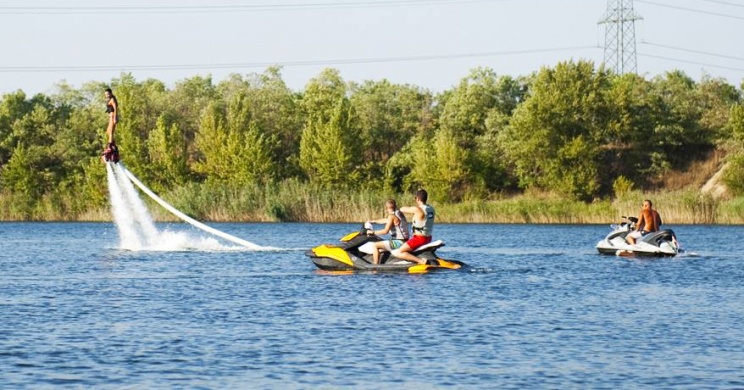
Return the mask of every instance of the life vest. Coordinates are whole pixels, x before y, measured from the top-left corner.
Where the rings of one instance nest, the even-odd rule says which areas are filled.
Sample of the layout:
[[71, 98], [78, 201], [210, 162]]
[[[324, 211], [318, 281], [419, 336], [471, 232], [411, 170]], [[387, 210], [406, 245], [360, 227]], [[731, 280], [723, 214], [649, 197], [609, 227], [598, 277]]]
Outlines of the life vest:
[[390, 233], [392, 239], [407, 241], [411, 237], [408, 228], [408, 224], [407, 220], [404, 215], [400, 210], [395, 210], [393, 215], [398, 218], [399, 223], [394, 225]]
[[420, 207], [423, 212], [424, 216], [424, 220], [416, 220], [414, 219], [412, 223], [413, 233], [426, 236], [432, 236], [435, 215], [435, 211], [433, 207], [427, 204]]

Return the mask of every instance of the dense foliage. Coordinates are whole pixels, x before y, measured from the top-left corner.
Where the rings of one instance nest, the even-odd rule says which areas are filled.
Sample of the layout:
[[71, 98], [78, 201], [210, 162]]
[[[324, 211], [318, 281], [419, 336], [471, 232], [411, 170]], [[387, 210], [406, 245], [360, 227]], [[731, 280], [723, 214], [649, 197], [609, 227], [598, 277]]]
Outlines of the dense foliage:
[[180, 81], [171, 90], [158, 80], [137, 81], [127, 73], [109, 83], [91, 82], [77, 89], [61, 84], [55, 94], [29, 97], [21, 90], [0, 97], [0, 200], [4, 217], [34, 218], [50, 209], [73, 218], [106, 205], [105, 171], [100, 161], [107, 119], [104, 111], [103, 90], [110, 85], [119, 100], [121, 119], [116, 136], [126, 166], [158, 192], [178, 193], [194, 186], [224, 193], [281, 186], [283, 182], [312, 189], [401, 193], [423, 186], [429, 190], [435, 200], [447, 202], [474, 201], [525, 191], [551, 192], [568, 199], [586, 201], [614, 196], [615, 192], [654, 187], [667, 171], [683, 169], [716, 149], [729, 155], [724, 179], [734, 193], [744, 193], [744, 106], [741, 89], [709, 77], [697, 82], [677, 70], [649, 80], [635, 75], [616, 75], [587, 61], [571, 61], [522, 77], [499, 76], [490, 69], [476, 69], [450, 90], [435, 94], [416, 86], [392, 84], [386, 80], [347, 84], [335, 69], [327, 69], [310, 81], [302, 92], [291, 91], [283, 81], [279, 68], [268, 68], [263, 74], [236, 75], [216, 84], [208, 77], [196, 77]]

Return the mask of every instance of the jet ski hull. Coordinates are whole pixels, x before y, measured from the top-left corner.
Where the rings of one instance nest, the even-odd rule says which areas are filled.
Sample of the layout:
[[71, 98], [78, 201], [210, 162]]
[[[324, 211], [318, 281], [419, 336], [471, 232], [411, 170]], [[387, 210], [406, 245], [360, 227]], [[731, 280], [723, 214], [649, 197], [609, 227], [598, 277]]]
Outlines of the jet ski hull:
[[319, 269], [327, 271], [379, 272], [424, 273], [441, 269], [459, 270], [467, 265], [459, 261], [439, 258], [436, 254], [436, 250], [445, 244], [441, 241], [433, 242], [412, 253], [421, 259], [426, 260], [428, 264], [419, 264], [396, 258], [389, 252], [382, 252], [380, 256], [380, 264], [373, 264], [372, 248], [370, 244], [382, 239], [376, 236], [368, 236], [359, 231], [341, 238], [341, 244], [323, 244], [310, 249], [305, 253]]
[[650, 233], [645, 235], [636, 241], [634, 245], [629, 244], [626, 240], [627, 235], [633, 230], [633, 225], [623, 223], [617, 227], [602, 240], [597, 243], [596, 248], [600, 254], [630, 257], [674, 257], [681, 251], [677, 242], [675, 233], [670, 229], [666, 229]]

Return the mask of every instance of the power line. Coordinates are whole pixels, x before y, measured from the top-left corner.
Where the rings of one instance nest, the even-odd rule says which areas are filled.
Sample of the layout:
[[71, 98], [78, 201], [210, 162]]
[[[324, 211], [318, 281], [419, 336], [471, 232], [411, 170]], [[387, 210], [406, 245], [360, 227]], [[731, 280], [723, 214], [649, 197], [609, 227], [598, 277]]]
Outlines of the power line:
[[339, 8], [361, 8], [413, 6], [473, 3], [488, 3], [516, 1], [514, 0], [405, 0], [389, 1], [368, 0], [370, 1], [352, 2], [348, 1], [336, 2], [320, 2], [299, 4], [295, 3], [284, 3], [265, 5], [204, 5], [192, 6], [184, 5], [162, 6], [88, 6], [84, 7], [70, 6], [0, 6], [0, 14], [68, 14], [72, 13], [85, 14], [138, 13], [209, 13], [232, 12], [255, 12], [293, 10], [305, 10]]
[[692, 12], [709, 15], [728, 18], [736, 19], [740, 20], [744, 20], [744, 16], [731, 15], [708, 11], [690, 8], [677, 6], [650, 1], [642, 0], [636, 0], [636, 2], [641, 3], [663, 7]]
[[672, 61], [677, 62], [697, 65], [714, 68], [737, 71], [740, 72], [744, 72], [744, 68], [739, 68], [724, 66], [710, 64], [694, 61], [685, 60], [676, 58], [654, 55], [650, 54], [638, 53], [639, 57], [640, 56], [659, 59]]
[[742, 4], [734, 3], [725, 1], [717, 0], [701, 0], [699, 1], [704, 1], [712, 3], [721, 4], [729, 6], [738, 7], [744, 8], [744, 5]]
[[699, 54], [717, 57], [736, 60], [740, 61], [744, 61], [744, 57], [739, 57], [719, 54], [708, 52], [689, 49], [682, 48], [668, 45], [658, 44], [653, 43], [643, 41], [645, 42], [640, 42], [644, 45], [653, 46], [675, 50], [691, 53]]
[[118, 66], [109, 65], [99, 66], [8, 66], [0, 67], [0, 73], [31, 73], [54, 72], [75, 72], [153, 70], [165, 70], [222, 69], [260, 68], [272, 66], [294, 67], [303, 66], [334, 65], [354, 64], [421, 61], [456, 59], [461, 58], [488, 57], [533, 54], [564, 51], [573, 51], [593, 49], [599, 49], [595, 44], [591, 46], [583, 46], [505, 51], [457, 54], [410, 56], [375, 58], [343, 59], [294, 61], [233, 63], [193, 64], [165, 65], [140, 65]]

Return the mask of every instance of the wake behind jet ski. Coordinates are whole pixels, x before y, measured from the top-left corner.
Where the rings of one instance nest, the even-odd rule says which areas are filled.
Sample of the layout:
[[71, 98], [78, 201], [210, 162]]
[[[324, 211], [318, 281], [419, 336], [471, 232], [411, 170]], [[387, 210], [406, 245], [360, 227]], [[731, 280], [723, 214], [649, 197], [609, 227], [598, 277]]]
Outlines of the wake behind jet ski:
[[597, 243], [596, 247], [600, 254], [606, 254], [622, 256], [665, 257], [672, 257], [683, 251], [678, 247], [680, 246], [672, 229], [664, 229], [646, 234], [637, 240], [635, 244], [631, 245], [626, 240], [627, 235], [635, 229], [638, 218], [623, 216], [623, 222], [618, 225], [612, 225], [613, 230], [602, 240]]
[[382, 252], [380, 258], [380, 264], [373, 264], [373, 251], [377, 250], [374, 246], [374, 242], [383, 240], [378, 236], [365, 234], [369, 229], [363, 228], [362, 230], [348, 234], [340, 239], [341, 244], [323, 244], [310, 249], [305, 253], [320, 270], [334, 271], [391, 272], [424, 273], [434, 270], [445, 269], [454, 270], [464, 268], [465, 264], [459, 261], [441, 259], [435, 253], [437, 249], [446, 244], [441, 240], [436, 240], [419, 248], [412, 253], [421, 259], [426, 260], [427, 264], [419, 264], [396, 258], [389, 252]]

